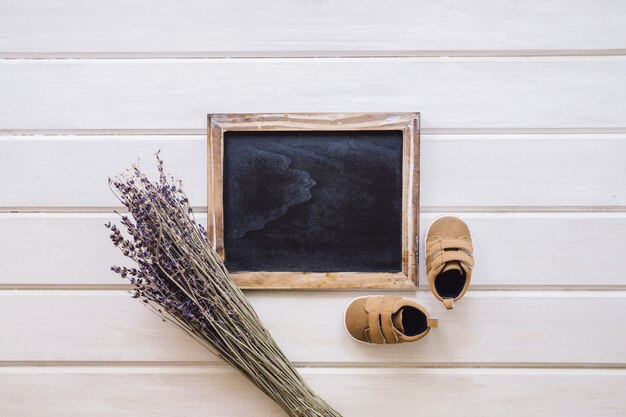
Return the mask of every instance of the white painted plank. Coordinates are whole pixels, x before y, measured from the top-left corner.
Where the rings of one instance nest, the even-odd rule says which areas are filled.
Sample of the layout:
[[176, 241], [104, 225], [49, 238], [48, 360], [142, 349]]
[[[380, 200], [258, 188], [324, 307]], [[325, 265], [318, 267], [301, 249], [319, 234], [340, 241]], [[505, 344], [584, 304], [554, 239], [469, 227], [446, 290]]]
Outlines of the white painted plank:
[[216, 112], [421, 111], [423, 128], [609, 128], [626, 126], [626, 115], [622, 110], [626, 95], [626, 56], [607, 57], [471, 58], [404, 58], [254, 59], [231, 59], [33, 60], [4, 60], [0, 62], [0, 79], [5, 80], [0, 103], [0, 126], [5, 129], [204, 129], [206, 124], [206, 114]]
[[[303, 376], [313, 389], [345, 416], [430, 416], [444, 413], [468, 417], [480, 416], [525, 417], [529, 415], [575, 417], [622, 417], [626, 409], [626, 373], [622, 370], [597, 370], [425, 369], [300, 369]], [[274, 417], [285, 416], [278, 406], [242, 377], [227, 369], [199, 367], [185, 368], [0, 368], [0, 391], [6, 399], [0, 406], [5, 415], [15, 417], [49, 416], [80, 417], [95, 413], [101, 417], [116, 417], [122, 415], [145, 417], [184, 415], [189, 417], [258, 416]]]
[[169, 52], [168, 56], [261, 55], [295, 53], [317, 56], [324, 51], [337, 53], [390, 51], [491, 50], [594, 49], [624, 48], [626, 41], [623, 23], [626, 18], [626, 8], [623, 2], [607, 0], [592, 2], [581, 0], [561, 0], [548, 2], [536, 0], [490, 2], [481, 0], [470, 3], [459, 0], [440, 2], [416, 2], [405, 0], [382, 4], [373, 0], [361, 1], [357, 3], [335, 0], [320, 2], [270, 0], [260, 5], [252, 0], [188, 1], [159, 0], [111, 1], [106, 2], [70, 0], [50, 2], [38, 0], [4, 0], [0, 7], [1, 16], [0, 49], [4, 56], [31, 56], [35, 53], [47, 53], [52, 56], [71, 56], [77, 53], [99, 56], [117, 52], [132, 53]]
[[[458, 303], [454, 311], [448, 311], [427, 292], [394, 293], [415, 299], [440, 318], [440, 326], [419, 342], [392, 346], [371, 346], [354, 342], [345, 332], [342, 319], [344, 309], [351, 299], [365, 292], [247, 292], [248, 296], [263, 322], [290, 359], [302, 365], [367, 365], [471, 364], [482, 366], [503, 366], [529, 364], [536, 366], [599, 365], [624, 366], [626, 357], [626, 334], [623, 330], [623, 318], [626, 314], [626, 291], [567, 292], [551, 291], [472, 291]], [[0, 349], [0, 360], [39, 363], [51, 361], [139, 362], [170, 361], [181, 363], [203, 361], [214, 362], [213, 357], [192, 339], [156, 316], [124, 291], [1, 291], [0, 296], [0, 333], [3, 339]]]
[[[626, 285], [626, 265], [618, 260], [622, 259], [626, 232], [626, 213], [457, 213], [472, 229], [477, 264], [474, 270], [472, 285], [476, 287], [485, 286], [504, 288], [508, 286], [561, 286], [566, 287], [587, 286]], [[126, 283], [108, 269], [111, 265], [129, 263], [110, 243], [104, 223], [119, 219], [115, 214], [87, 213], [6, 213], [0, 215], [0, 237], [0, 250], [3, 260], [0, 287], [29, 287], [72, 286], [83, 287], [121, 284]], [[442, 213], [423, 213], [421, 217], [421, 244], [429, 221]], [[422, 244], [420, 258], [422, 286], [426, 289]], [[205, 223], [206, 214], [199, 214], [200, 223]]]
[[[424, 210], [434, 207], [476, 207], [513, 206], [520, 208], [532, 206], [575, 206], [617, 208], [626, 206], [626, 167], [622, 157], [626, 152], [626, 134], [491, 134], [423, 135], [421, 147], [421, 204]], [[168, 172], [183, 180], [192, 205], [206, 206], [206, 140], [204, 136], [148, 136], [0, 136], [0, 206], [21, 207], [71, 207], [120, 205], [108, 188], [106, 178], [128, 167], [140, 157], [147, 172], [155, 172], [155, 152], [161, 148]]]

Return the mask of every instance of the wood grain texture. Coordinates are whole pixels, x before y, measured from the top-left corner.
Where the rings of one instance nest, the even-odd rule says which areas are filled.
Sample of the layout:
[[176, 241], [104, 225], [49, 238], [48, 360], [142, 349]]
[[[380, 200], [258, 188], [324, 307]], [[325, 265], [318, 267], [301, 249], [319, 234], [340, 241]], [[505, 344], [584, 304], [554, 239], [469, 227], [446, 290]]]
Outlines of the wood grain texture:
[[[559, 207], [580, 206], [587, 209], [622, 210], [626, 207], [626, 166], [621, 158], [626, 152], [626, 134], [492, 134], [443, 134], [439, 135], [427, 134], [421, 137], [421, 210], [431, 211], [440, 207], [474, 207], [478, 208], [503, 207], [518, 210], [534, 207]], [[95, 207], [120, 205], [109, 190], [106, 177], [122, 171], [140, 158], [142, 167], [149, 175], [156, 176], [154, 153], [161, 148], [167, 171], [184, 181], [184, 187], [193, 205], [204, 206], [207, 200], [206, 163], [207, 146], [205, 136], [142, 135], [98, 136], [0, 136], [0, 206], [21, 208], [34, 207]]]
[[[477, 263], [472, 280], [472, 287], [508, 288], [512, 287], [559, 287], [568, 288], [618, 286], [626, 286], [626, 263], [615, 261], [623, 258], [623, 239], [626, 234], [626, 213], [456, 213], [468, 223], [472, 231]], [[0, 287], [75, 287], [92, 288], [121, 285], [125, 282], [109, 270], [110, 265], [127, 263], [124, 257], [111, 244], [103, 224], [117, 219], [117, 215], [98, 213], [34, 213], [16, 214], [0, 214], [0, 237], [0, 251], [3, 260]], [[432, 219], [443, 213], [421, 213], [421, 243], [426, 229]], [[206, 217], [201, 213], [198, 220], [204, 224]], [[420, 287], [427, 288], [427, 283], [423, 280]], [[420, 277], [425, 279], [425, 272], [421, 269]]]
[[[529, 415], [581, 417], [621, 417], [626, 407], [626, 375], [623, 370], [451, 369], [299, 369], [306, 381], [345, 417], [373, 417], [395, 415], [428, 416], [440, 414], [444, 403], [449, 413], [466, 417], [490, 416], [497, 417], [525, 417]], [[145, 417], [182, 415], [192, 417], [254, 416], [283, 417], [284, 413], [250, 383], [233, 371], [221, 368], [193, 367], [127, 368], [4, 368], [0, 369], [0, 388], [4, 398], [12, 398], [0, 405], [5, 415], [15, 417], [30, 417], [38, 415], [62, 415], [66, 417], [79, 417], [95, 413], [102, 417], [116, 417], [122, 415]]]
[[0, 79], [11, 79], [3, 87], [3, 98], [0, 102], [0, 125], [4, 129], [205, 129], [206, 113], [252, 112], [421, 112], [423, 128], [622, 128], [626, 126], [626, 116], [622, 110], [622, 104], [626, 98], [626, 56], [606, 57], [469, 58], [392, 58], [370, 59], [361, 58], [297, 59], [170, 59], [98, 60], [0, 60]]
[[[626, 291], [534, 291], [471, 291], [449, 312], [427, 291], [399, 293], [425, 306], [432, 315], [439, 318], [439, 327], [419, 342], [390, 346], [370, 346], [354, 342], [345, 332], [342, 317], [345, 305], [364, 292], [248, 292], [249, 299], [267, 328], [290, 359], [301, 365], [330, 366], [414, 366], [423, 365], [514, 366], [601, 366], [626, 367], [626, 336], [622, 324], [626, 309]], [[189, 364], [198, 362], [217, 363], [215, 358], [192, 339], [158, 317], [124, 291], [0, 291], [0, 334], [4, 335], [0, 349], [0, 360], [42, 364], [53, 362], [100, 363], [138, 362], [151, 363], [159, 361]]]
[[[154, 174], [153, 153], [162, 147], [168, 170], [182, 179], [193, 203], [203, 209], [207, 198], [205, 128], [207, 112], [421, 111], [422, 115], [422, 226], [441, 212], [460, 212], [474, 233], [477, 264], [473, 288], [449, 313], [426, 290], [393, 293], [416, 299], [440, 319], [440, 327], [416, 344], [368, 347], [347, 338], [340, 319], [345, 306], [359, 292], [247, 292], [263, 320], [312, 386], [348, 417], [398, 415], [619, 417], [626, 415], [626, 336], [623, 324], [626, 311], [626, 264], [622, 263], [626, 224], [626, 112], [626, 2], [611, 0], [536, 0], [412, 2], [269, 0], [260, 5], [249, 0], [186, 1], [5, 0], [0, 3], [0, 207], [0, 345], [0, 416], [30, 417], [49, 416], [283, 416], [277, 407], [234, 372], [129, 297], [107, 267], [123, 259], [108, 242], [102, 223], [110, 219], [109, 209], [117, 204], [106, 185], [106, 178], [141, 157], [143, 168]], [[26, 288], [82, 288], [73, 290], [22, 290]], [[40, 210], [49, 213], [5, 213]]]
[[[296, 132], [377, 131], [396, 130], [402, 132], [402, 150], [400, 154], [401, 190], [401, 244], [397, 259], [401, 259], [401, 270], [397, 272], [354, 272], [358, 270], [327, 270], [323, 272], [281, 271], [249, 271], [231, 273], [235, 282], [243, 288], [305, 289], [340, 288], [399, 288], [410, 289], [418, 286], [418, 245], [414, 236], [419, 234], [419, 190], [420, 149], [419, 113], [277, 113], [273, 114], [208, 114], [207, 138], [208, 158], [207, 186], [208, 204], [207, 227], [209, 240], [223, 260], [227, 255], [225, 248], [225, 162], [225, 132], [255, 132], [266, 131]], [[380, 251], [380, 242], [376, 242], [375, 253]], [[335, 251], [332, 258], [339, 256]], [[253, 256], [248, 251], [245, 256]]]
[[40, 0], [4, 0], [0, 7], [3, 31], [0, 35], [0, 50], [3, 56], [172, 56], [255, 56], [294, 55], [305, 56], [425, 52], [446, 54], [441, 51], [516, 51], [520, 54], [535, 50], [578, 50], [624, 48], [626, 41], [623, 25], [626, 9], [623, 2], [608, 0], [592, 2], [581, 0], [544, 2], [536, 0], [490, 2], [480, 1], [469, 4], [460, 0], [415, 3], [407, 0], [384, 4], [371, 0], [356, 3], [334, 0], [321, 2], [272, 0], [263, 2], [263, 7], [250, 0], [188, 1], [159, 0], [157, 5], [147, 0], [122, 1], [118, 0], [104, 2], [71, 0], [48, 2]]

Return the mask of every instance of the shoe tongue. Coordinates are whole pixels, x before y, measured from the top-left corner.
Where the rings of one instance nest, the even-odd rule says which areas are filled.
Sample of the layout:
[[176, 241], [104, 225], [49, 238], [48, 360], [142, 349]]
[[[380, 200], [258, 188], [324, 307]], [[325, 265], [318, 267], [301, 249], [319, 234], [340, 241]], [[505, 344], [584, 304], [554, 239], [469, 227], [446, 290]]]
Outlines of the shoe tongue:
[[451, 261], [446, 263], [442, 271], [442, 273], [452, 270], [457, 270], [461, 273], [463, 273], [460, 262], [456, 261]]
[[402, 323], [403, 313], [403, 308], [400, 308], [397, 312], [392, 314], [392, 322], [395, 328], [404, 334], [404, 328]]

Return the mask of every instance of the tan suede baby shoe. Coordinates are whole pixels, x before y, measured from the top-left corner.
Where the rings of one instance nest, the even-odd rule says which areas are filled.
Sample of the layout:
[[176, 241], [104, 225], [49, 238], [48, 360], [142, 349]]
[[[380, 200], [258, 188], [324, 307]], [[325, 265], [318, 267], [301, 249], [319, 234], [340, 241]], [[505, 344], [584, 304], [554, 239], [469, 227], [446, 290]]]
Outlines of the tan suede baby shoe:
[[463, 297], [469, 286], [474, 265], [472, 241], [468, 226], [458, 217], [447, 215], [435, 219], [429, 226], [426, 233], [425, 246], [427, 278], [431, 291], [444, 304], [447, 309], [453, 309], [454, 301]]
[[392, 344], [416, 341], [425, 336], [432, 328], [437, 327], [437, 319], [429, 316], [428, 311], [420, 305], [410, 300], [398, 297], [384, 296], [365, 296], [356, 298], [346, 307], [344, 314], [344, 321], [346, 330], [351, 337], [357, 341], [364, 343], [379, 344]]

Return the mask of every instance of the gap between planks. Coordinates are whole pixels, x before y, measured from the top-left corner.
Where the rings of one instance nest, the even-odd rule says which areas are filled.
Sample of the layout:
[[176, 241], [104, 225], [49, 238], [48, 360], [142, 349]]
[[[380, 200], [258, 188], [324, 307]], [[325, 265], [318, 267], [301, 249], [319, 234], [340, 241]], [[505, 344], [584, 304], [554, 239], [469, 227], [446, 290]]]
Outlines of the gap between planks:
[[[206, 140], [207, 129], [116, 129], [0, 129], [0, 140], [4, 140], [1, 136], [40, 136], [32, 139], [42, 140], [41, 136], [52, 136], [51, 140], [55, 140], [54, 136], [62, 136], [64, 140], [72, 140], [63, 136], [106, 136], [110, 139], [115, 139], [115, 136], [140, 136], [155, 136], [168, 136], [172, 138], [162, 138], [166, 140], [177, 140], [176, 136], [203, 136], [196, 139], [201, 140]], [[555, 127], [553, 128], [424, 128], [420, 129], [420, 136], [429, 135], [498, 135], [509, 134], [513, 135], [568, 134], [596, 134], [600, 135], [613, 134], [626, 134], [626, 127], [598, 128], [600, 127], [562, 128]], [[75, 140], [98, 140], [101, 138], [78, 138]], [[146, 138], [146, 140], [153, 140], [153, 138]]]
[[[518, 291], [537, 291], [542, 292], [557, 291], [610, 292], [619, 292], [626, 291], [626, 285], [515, 285], [500, 286], [488, 285], [471, 285], [469, 290], [474, 292], [489, 291], [509, 292]], [[18, 284], [0, 284], [0, 292], [13, 290], [26, 291], [130, 291], [133, 287], [129, 284]], [[286, 290], [273, 290], [272, 291], [296, 293], [297, 292], [309, 292], [320, 291], [315, 289], [302, 289]], [[423, 286], [407, 291], [416, 292], [427, 292], [431, 290], [427, 287]], [[332, 289], [333, 292], [344, 292], [357, 291], [353, 289]], [[245, 292], [269, 291], [267, 289], [246, 289]]]
[[[541, 374], [554, 373], [559, 374], [565, 371], [613, 372], [626, 375], [626, 364], [614, 363], [570, 363], [548, 362], [530, 363], [520, 362], [516, 363], [484, 362], [479, 363], [463, 362], [448, 363], [444, 362], [423, 363], [411, 364], [376, 362], [291, 362], [302, 373], [363, 373], [391, 369], [402, 371], [412, 371], [457, 374], [455, 373], [518, 374]], [[0, 361], [0, 374], [25, 373], [127, 373], [195, 373], [214, 373], [237, 372], [220, 362], [184, 361]]]
[[58, 52], [40, 52], [36, 51], [18, 52], [0, 52], [0, 59], [25, 59], [42, 60], [65, 59], [181, 59], [299, 59], [314, 58], [318, 59], [339, 58], [349, 59], [354, 58], [400, 58], [423, 57], [432, 58], [443, 57], [487, 57], [492, 58], [509, 57], [577, 57], [616, 56], [626, 55], [626, 49], [619, 48], [611, 49], [531, 49], [509, 50], [346, 50], [330, 51], [326, 50], [312, 51], [284, 50], [250, 51], [144, 51], [122, 52], [99, 51], [81, 52], [70, 51]]
[[[536, 297], [543, 298], [626, 298], [626, 289], [620, 289], [621, 286], [615, 286], [608, 290], [604, 289], [591, 290], [587, 288], [578, 289], [570, 286], [568, 292], [561, 289], [519, 289], [503, 290], [499, 288], [495, 289], [482, 289], [474, 288], [469, 291], [467, 296], [474, 296], [484, 298], [532, 298]], [[13, 288], [9, 289], [0, 289], [0, 297], [55, 297], [59, 296], [82, 297], [90, 296], [97, 297], [130, 297], [126, 289], [102, 289], [95, 291], [86, 288], [74, 289], [37, 289], [33, 288], [25, 291], [18, 289]], [[316, 289], [272, 290], [264, 289], [252, 290], [246, 289], [245, 292], [263, 295], [277, 294], [283, 297], [306, 293], [311, 294], [331, 294], [335, 295], [340, 293], [347, 294], [352, 292], [356, 295], [372, 291], [370, 290], [349, 289], [335, 290], [322, 290]], [[428, 291], [424, 288], [408, 290], [380, 289], [376, 291], [382, 294], [388, 294], [398, 296], [410, 296], [417, 291]]]
[[[559, 213], [612, 214], [626, 213], [626, 206], [619, 206], [420, 206], [420, 213], [455, 213], [492, 214], [542, 214]], [[127, 208], [120, 206], [112, 206], [108, 207], [102, 206], [1, 206], [0, 211], [0, 216], [7, 215], [35, 214], [48, 215], [61, 214], [90, 215], [99, 214], [103, 216], [111, 216], [116, 211], [120, 213], [128, 213]], [[207, 206], [192, 206], [194, 213], [199, 214], [207, 214]]]

